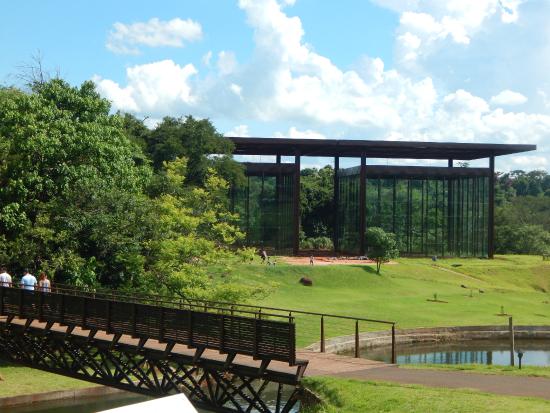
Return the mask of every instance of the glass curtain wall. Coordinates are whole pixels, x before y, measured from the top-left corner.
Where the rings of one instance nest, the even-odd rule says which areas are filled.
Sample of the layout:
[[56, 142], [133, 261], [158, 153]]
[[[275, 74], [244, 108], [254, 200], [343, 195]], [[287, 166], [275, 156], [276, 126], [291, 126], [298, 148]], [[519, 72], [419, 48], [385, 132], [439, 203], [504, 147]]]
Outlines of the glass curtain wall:
[[337, 212], [338, 216], [338, 224], [337, 233], [339, 252], [355, 255], [359, 254], [359, 246], [360, 206], [360, 167], [353, 167], [339, 170], [337, 174], [339, 185]]
[[[366, 189], [366, 227], [381, 227], [386, 231], [395, 233], [398, 241], [401, 253], [406, 255], [471, 256], [487, 256], [488, 232], [488, 208], [489, 178], [485, 176], [461, 177], [423, 177], [407, 178], [396, 176], [367, 176]], [[358, 253], [360, 244], [359, 225], [359, 200], [360, 168], [350, 168], [339, 171], [338, 175], [340, 192], [338, 205], [339, 221], [338, 237], [340, 253]]]
[[293, 235], [293, 217], [292, 213], [293, 191], [293, 174], [283, 173], [274, 173], [270, 172], [256, 175], [248, 175], [245, 186], [232, 188], [232, 210], [239, 214], [241, 227], [246, 235], [246, 245], [273, 249], [287, 254], [292, 249]]
[[366, 227], [378, 226], [387, 231], [395, 233], [402, 253], [412, 255], [467, 256], [487, 256], [488, 200], [488, 177], [403, 178], [373, 177], [367, 176]]

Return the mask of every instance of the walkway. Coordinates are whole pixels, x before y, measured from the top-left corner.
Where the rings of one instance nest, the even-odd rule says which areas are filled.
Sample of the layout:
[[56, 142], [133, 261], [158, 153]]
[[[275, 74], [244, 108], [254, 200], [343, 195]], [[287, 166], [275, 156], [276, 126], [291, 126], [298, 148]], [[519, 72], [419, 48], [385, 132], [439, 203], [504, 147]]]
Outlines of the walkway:
[[512, 396], [537, 397], [550, 400], [550, 378], [501, 375], [493, 375], [462, 372], [401, 368], [375, 361], [363, 359], [358, 359], [326, 353], [316, 353], [304, 351], [299, 353], [300, 358], [309, 359], [309, 365], [305, 376], [327, 376], [363, 380], [374, 380], [408, 384], [413, 384], [436, 387], [463, 389], [472, 389], [490, 393]]

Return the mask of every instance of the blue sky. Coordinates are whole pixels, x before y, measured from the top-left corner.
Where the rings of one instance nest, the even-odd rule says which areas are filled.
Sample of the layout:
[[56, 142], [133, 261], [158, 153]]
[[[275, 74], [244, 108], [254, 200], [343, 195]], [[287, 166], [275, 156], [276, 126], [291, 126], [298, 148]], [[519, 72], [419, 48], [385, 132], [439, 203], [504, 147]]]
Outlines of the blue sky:
[[59, 69], [62, 76], [74, 85], [93, 78], [101, 94], [113, 102], [113, 108], [148, 118], [151, 126], [165, 115], [209, 117], [221, 132], [235, 135], [266, 136], [520, 143], [538, 144], [538, 152], [498, 159], [498, 170], [550, 168], [550, 32], [547, 22], [550, 17], [550, 2], [543, 0], [342, 0], [337, 2], [313, 0], [121, 1], [37, 1], [7, 2], [2, 8], [0, 80], [3, 84], [19, 84], [14, 74], [40, 50], [46, 68]]

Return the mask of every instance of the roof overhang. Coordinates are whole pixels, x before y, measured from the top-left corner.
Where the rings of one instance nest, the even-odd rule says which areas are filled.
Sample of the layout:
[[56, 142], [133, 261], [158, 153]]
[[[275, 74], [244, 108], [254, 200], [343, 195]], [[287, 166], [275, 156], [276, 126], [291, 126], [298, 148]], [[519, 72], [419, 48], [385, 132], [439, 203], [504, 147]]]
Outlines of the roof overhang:
[[436, 142], [393, 141], [359, 140], [309, 139], [269, 138], [245, 137], [228, 137], [235, 145], [234, 155], [271, 155], [292, 156], [296, 155], [322, 157], [360, 157], [364, 155], [369, 158], [435, 159], [446, 159], [471, 160], [512, 154], [536, 150], [536, 145], [520, 144], [499, 144]]

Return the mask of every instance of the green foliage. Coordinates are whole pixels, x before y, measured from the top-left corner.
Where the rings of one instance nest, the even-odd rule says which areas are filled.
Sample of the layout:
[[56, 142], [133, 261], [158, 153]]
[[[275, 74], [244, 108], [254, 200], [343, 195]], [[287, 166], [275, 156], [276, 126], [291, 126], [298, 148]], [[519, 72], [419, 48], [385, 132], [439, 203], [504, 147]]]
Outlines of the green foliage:
[[333, 249], [333, 243], [331, 238], [322, 236], [320, 237], [306, 237], [300, 240], [300, 248], [307, 250], [323, 250], [327, 251]]
[[161, 171], [165, 162], [173, 161], [177, 158], [186, 157], [188, 161], [186, 179], [187, 184], [197, 186], [204, 184], [209, 169], [214, 168], [219, 175], [233, 184], [244, 183], [244, 174], [242, 166], [231, 158], [233, 147], [232, 142], [216, 131], [211, 122], [207, 119], [198, 120], [190, 116], [183, 118], [166, 117], [158, 124], [154, 130], [146, 132], [143, 125], [139, 126], [140, 121], [127, 115], [125, 124], [128, 135], [138, 142], [143, 142], [145, 150], [152, 161], [155, 170]]
[[328, 165], [320, 169], [314, 168], [308, 168], [301, 171], [301, 190], [300, 194], [301, 212], [301, 223], [304, 231], [308, 237], [331, 237], [333, 230], [334, 202], [333, 203], [334, 187], [334, 171], [332, 167]]
[[496, 243], [495, 248], [498, 253], [513, 254], [546, 254], [550, 253], [550, 232], [545, 230], [542, 225], [533, 225], [525, 224], [523, 225], [500, 225], [496, 226]]
[[[219, 135], [208, 120], [167, 118], [152, 132], [142, 122], [131, 115], [110, 114], [110, 103], [98, 95], [92, 82], [86, 82], [80, 87], [72, 87], [62, 80], [33, 83], [29, 94], [15, 89], [0, 89], [0, 258], [15, 275], [28, 266], [34, 271], [46, 270], [57, 282], [69, 282], [81, 285], [106, 285], [125, 289], [161, 292], [183, 296], [243, 301], [248, 297], [263, 294], [264, 289], [253, 286], [241, 287], [231, 282], [232, 265], [251, 255], [249, 250], [235, 252], [231, 247], [243, 237], [236, 224], [238, 217], [228, 211], [228, 183], [223, 175], [234, 177], [243, 172], [224, 156], [212, 158], [209, 153], [228, 154], [231, 150], [230, 142]], [[158, 170], [154, 175], [143, 149], [150, 150]]]
[[382, 263], [388, 261], [393, 258], [397, 258], [399, 255], [399, 251], [396, 239], [394, 234], [385, 232], [382, 228], [376, 227], [372, 227], [367, 229], [365, 236], [367, 245], [369, 258], [375, 260], [377, 269], [376, 271], [379, 275]]
[[[70, 272], [72, 280], [77, 281], [82, 277], [88, 280], [103, 271], [113, 274], [117, 272], [117, 258], [134, 253], [131, 249], [132, 239], [123, 239], [128, 232], [127, 225], [139, 225], [128, 220], [142, 214], [132, 210], [133, 204], [138, 204], [142, 189], [149, 179], [150, 170], [138, 148], [129, 141], [123, 131], [120, 117], [109, 114], [109, 102], [99, 97], [92, 82], [86, 82], [79, 88], [72, 87], [63, 81], [57, 79], [47, 82], [34, 84], [32, 93], [26, 94], [11, 90], [0, 90], [0, 145], [3, 149], [0, 155], [0, 231], [5, 238], [1, 254], [12, 268], [19, 270], [24, 266], [47, 269], [61, 276]], [[92, 261], [104, 254], [101, 266]], [[107, 234], [118, 238], [115, 243]], [[123, 205], [127, 210], [120, 211]]]
[[498, 175], [496, 189], [495, 230], [495, 248], [497, 253], [541, 254], [550, 251], [550, 176], [544, 171], [536, 171], [526, 172], [518, 170], [505, 174]]

